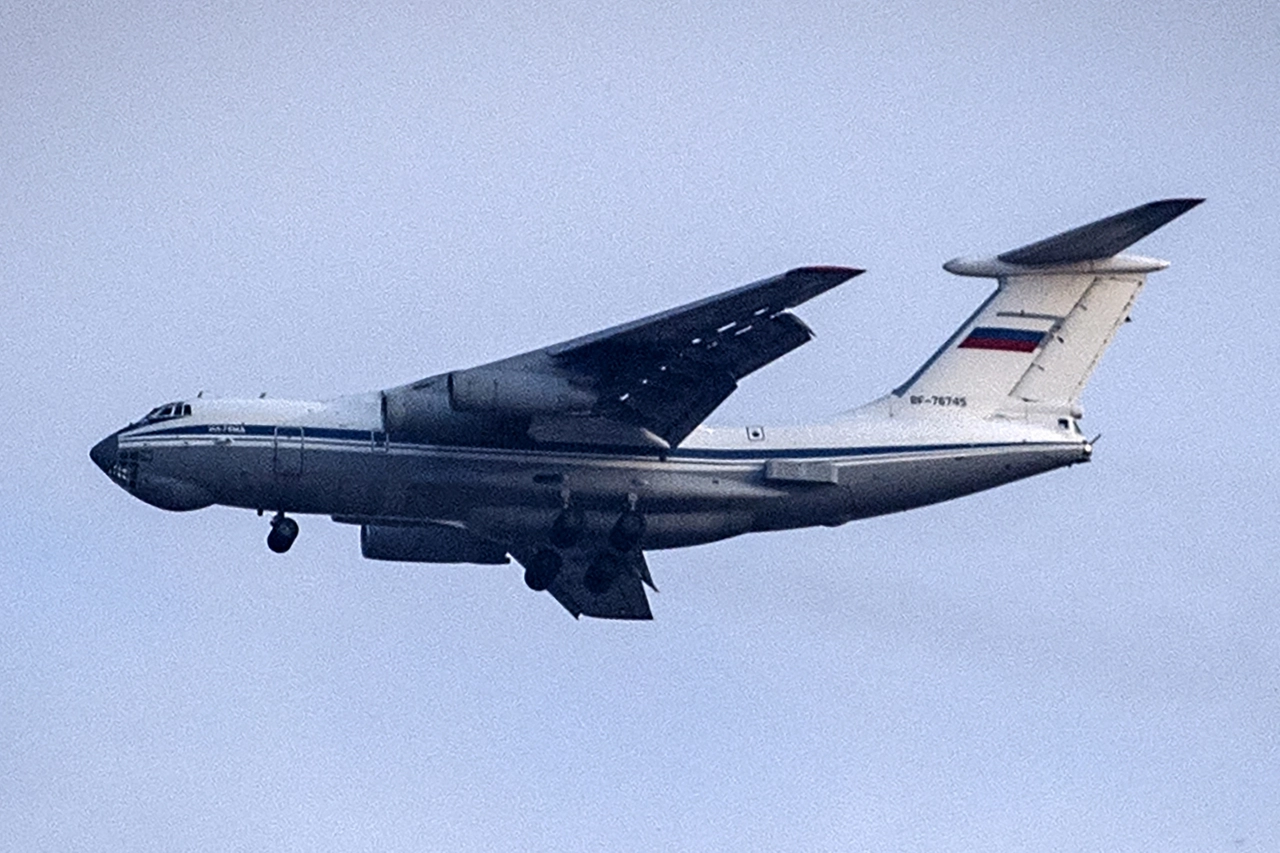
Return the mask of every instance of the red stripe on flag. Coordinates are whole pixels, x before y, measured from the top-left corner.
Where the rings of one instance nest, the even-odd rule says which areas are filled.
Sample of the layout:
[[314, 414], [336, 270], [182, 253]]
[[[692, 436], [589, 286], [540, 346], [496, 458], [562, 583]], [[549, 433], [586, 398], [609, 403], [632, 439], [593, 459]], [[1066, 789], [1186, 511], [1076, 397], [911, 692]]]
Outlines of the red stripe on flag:
[[1014, 340], [999, 338], [980, 338], [971, 336], [960, 343], [959, 348], [968, 348], [1030, 353], [1035, 351], [1038, 343], [1034, 341]]

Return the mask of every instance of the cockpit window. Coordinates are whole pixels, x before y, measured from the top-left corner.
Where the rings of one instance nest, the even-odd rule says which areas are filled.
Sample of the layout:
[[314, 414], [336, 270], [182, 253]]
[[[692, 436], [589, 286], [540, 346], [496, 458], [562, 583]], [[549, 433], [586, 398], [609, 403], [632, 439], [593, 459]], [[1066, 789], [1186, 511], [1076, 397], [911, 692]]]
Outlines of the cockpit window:
[[179, 402], [173, 402], [157, 407], [149, 412], [143, 419], [143, 423], [149, 423], [191, 415], [191, 408], [190, 404]]

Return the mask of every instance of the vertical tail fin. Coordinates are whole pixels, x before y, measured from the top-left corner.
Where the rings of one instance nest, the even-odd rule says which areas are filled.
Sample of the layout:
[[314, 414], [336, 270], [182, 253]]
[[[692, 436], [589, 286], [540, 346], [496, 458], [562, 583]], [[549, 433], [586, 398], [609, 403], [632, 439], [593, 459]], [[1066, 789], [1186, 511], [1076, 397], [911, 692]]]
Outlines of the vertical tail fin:
[[1078, 399], [1100, 356], [1127, 315], [1148, 273], [1165, 268], [1168, 262], [1118, 253], [1204, 200], [1200, 199], [1172, 199], [1146, 204], [988, 259], [956, 258], [943, 266], [955, 274], [998, 279], [998, 289], [894, 395], [911, 403], [954, 399], [975, 413], [1019, 417], [1033, 411], [1078, 412]]

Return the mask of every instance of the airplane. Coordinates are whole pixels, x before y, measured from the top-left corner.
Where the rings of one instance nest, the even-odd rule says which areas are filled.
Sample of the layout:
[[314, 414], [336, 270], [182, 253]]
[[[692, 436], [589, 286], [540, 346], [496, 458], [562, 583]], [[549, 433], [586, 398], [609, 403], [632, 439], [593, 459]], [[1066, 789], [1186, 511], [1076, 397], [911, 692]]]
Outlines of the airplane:
[[753, 532], [828, 526], [940, 502], [1091, 459], [1092, 445], [1079, 428], [1081, 391], [1150, 273], [1169, 266], [1165, 261], [1120, 252], [1204, 200], [1177, 198], [1151, 202], [990, 258], [956, 258], [943, 265], [953, 274], [996, 279], [996, 289], [905, 383], [865, 405], [804, 426], [707, 426], [702, 423], [747, 375], [811, 340], [812, 330], [790, 310], [864, 272], [850, 267], [807, 266], [608, 329], [487, 364], [437, 374], [409, 384], [321, 401], [194, 398], [162, 405], [93, 446], [90, 459], [114, 482], [145, 503], [177, 512], [218, 504], [273, 513], [267, 543], [272, 552], [287, 553], [300, 532], [295, 514], [316, 514], [359, 527], [362, 555], [369, 559], [426, 563], [521, 564], [528, 588], [549, 593], [576, 618], [652, 619], [645, 585], [656, 591], [644, 551], [694, 546]]

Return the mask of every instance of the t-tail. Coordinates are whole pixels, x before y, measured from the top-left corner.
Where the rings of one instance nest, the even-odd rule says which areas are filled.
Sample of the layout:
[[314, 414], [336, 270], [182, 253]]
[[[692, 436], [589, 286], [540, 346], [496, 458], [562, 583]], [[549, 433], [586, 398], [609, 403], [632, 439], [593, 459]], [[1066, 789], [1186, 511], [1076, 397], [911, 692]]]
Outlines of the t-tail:
[[956, 258], [943, 266], [954, 274], [998, 279], [998, 288], [909, 380], [867, 409], [889, 407], [893, 415], [917, 414], [929, 416], [962, 413], [995, 419], [1043, 420], [1081, 417], [1078, 398], [1107, 345], [1126, 318], [1147, 274], [1168, 267], [1167, 261], [1119, 253], [1203, 201], [1195, 198], [1154, 201], [988, 259]]

